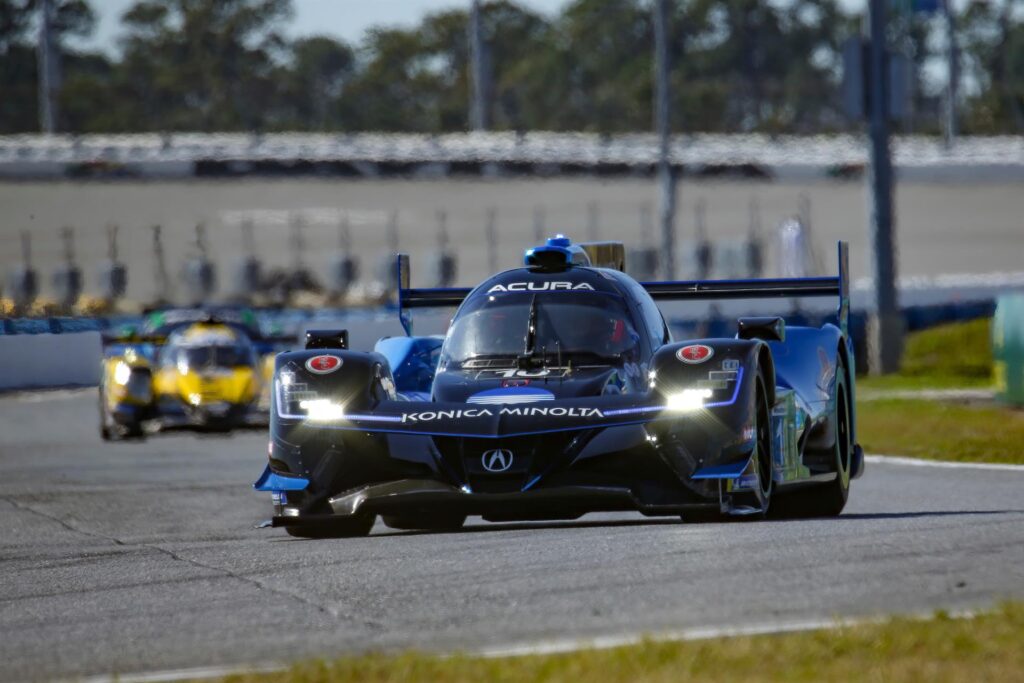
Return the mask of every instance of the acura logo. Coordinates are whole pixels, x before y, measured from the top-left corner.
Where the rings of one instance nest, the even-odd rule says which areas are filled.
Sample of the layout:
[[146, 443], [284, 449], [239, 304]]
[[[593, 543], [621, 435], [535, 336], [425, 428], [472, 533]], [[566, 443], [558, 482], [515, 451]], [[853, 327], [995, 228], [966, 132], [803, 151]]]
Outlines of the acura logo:
[[506, 449], [495, 449], [484, 452], [482, 456], [482, 464], [485, 469], [490, 472], [503, 472], [508, 470], [511, 466], [513, 462], [513, 455], [511, 451]]

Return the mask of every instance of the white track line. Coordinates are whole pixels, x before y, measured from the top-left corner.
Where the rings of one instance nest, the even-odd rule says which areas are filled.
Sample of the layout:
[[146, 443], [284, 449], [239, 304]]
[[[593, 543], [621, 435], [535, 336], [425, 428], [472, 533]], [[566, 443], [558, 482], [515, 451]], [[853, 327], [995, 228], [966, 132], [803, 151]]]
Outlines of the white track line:
[[287, 670], [288, 666], [283, 664], [274, 663], [261, 665], [208, 667], [185, 669], [177, 669], [131, 674], [120, 674], [95, 676], [83, 679], [72, 679], [80, 683], [170, 683], [178, 681], [218, 679], [233, 675], [245, 675], [267, 673], [277, 673]]
[[[698, 627], [680, 630], [614, 635], [589, 638], [554, 640], [498, 647], [490, 647], [457, 653], [461, 656], [479, 657], [492, 659], [568, 653], [585, 650], [603, 650], [652, 642], [666, 643], [823, 630], [830, 630], [864, 625], [885, 623], [896, 616], [924, 621], [935, 618], [934, 613], [910, 613], [912, 614], [856, 618], [811, 619], [766, 623], [748, 626]], [[78, 680], [82, 683], [172, 683], [177, 681], [222, 678], [227, 676], [266, 673], [279, 673], [289, 668], [283, 664], [269, 664], [231, 667], [230, 666], [167, 670], [125, 675], [97, 676]], [[973, 618], [984, 612], [970, 610], [948, 612], [950, 618], [964, 619]], [[442, 659], [454, 655], [449, 653], [437, 655]]]
[[943, 461], [892, 455], [865, 455], [865, 461], [869, 463], [953, 469], [974, 469], [996, 471], [1005, 471], [1024, 472], [1024, 465], [963, 462]]

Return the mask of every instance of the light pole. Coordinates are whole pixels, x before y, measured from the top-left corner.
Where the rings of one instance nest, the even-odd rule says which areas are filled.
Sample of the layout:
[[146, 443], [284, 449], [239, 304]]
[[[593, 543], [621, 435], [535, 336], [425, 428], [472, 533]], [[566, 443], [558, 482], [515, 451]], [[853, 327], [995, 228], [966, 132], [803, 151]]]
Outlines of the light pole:
[[947, 38], [948, 78], [944, 106], [944, 138], [947, 148], [952, 148], [957, 134], [957, 117], [956, 106], [959, 72], [957, 43], [956, 45], [955, 20], [952, 4], [952, 0], [943, 0]]
[[657, 174], [659, 189], [659, 219], [662, 237], [662, 276], [669, 281], [675, 278], [675, 233], [674, 229], [676, 181], [670, 158], [670, 95], [669, 80], [670, 64], [668, 44], [669, 38], [669, 0], [654, 0], [653, 11], [653, 21], [655, 37], [655, 126], [659, 140], [659, 153], [657, 167]]
[[59, 97], [61, 86], [61, 72], [59, 42], [54, 30], [56, 8], [53, 0], [40, 0], [40, 18], [37, 51], [38, 87], [40, 125], [41, 131], [48, 134], [57, 132], [59, 125]]
[[874, 375], [898, 371], [902, 349], [903, 321], [899, 311], [896, 284], [896, 247], [893, 222], [892, 173], [889, 140], [889, 96], [888, 61], [886, 53], [886, 0], [869, 0], [870, 50], [869, 54], [870, 96], [869, 126], [870, 138], [870, 225], [873, 265], [875, 309], [869, 324], [869, 369]]
[[471, 84], [470, 119], [470, 128], [475, 131], [484, 131], [490, 128], [490, 119], [488, 101], [489, 88], [486, 50], [482, 32], [481, 15], [481, 0], [472, 0], [469, 19], [470, 75]]

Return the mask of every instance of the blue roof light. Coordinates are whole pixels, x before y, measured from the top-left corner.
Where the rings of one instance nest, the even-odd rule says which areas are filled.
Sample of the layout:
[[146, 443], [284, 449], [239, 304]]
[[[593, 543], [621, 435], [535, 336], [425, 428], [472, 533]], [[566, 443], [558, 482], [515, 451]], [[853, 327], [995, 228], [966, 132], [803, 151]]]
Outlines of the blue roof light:
[[553, 237], [549, 238], [544, 245], [527, 249], [524, 254], [524, 263], [528, 266], [535, 266], [543, 268], [562, 269], [572, 265], [590, 265], [590, 261], [585, 251], [579, 246], [572, 243], [571, 239], [562, 234], [558, 234]]

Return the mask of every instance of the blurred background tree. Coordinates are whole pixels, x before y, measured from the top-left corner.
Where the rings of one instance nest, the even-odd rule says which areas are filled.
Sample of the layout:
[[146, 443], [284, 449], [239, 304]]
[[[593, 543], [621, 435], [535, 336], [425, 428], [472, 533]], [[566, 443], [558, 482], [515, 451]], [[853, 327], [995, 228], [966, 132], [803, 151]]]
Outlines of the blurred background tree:
[[[72, 50], [64, 43], [63, 129], [74, 132], [291, 130], [444, 132], [467, 130], [470, 92], [468, 6], [429, 14], [413, 28], [371, 28], [357, 46], [325, 35], [287, 39], [281, 31], [292, 14], [291, 0], [138, 0], [122, 15], [123, 37], [117, 57]], [[673, 129], [680, 131], [825, 133], [856, 128], [840, 110], [841, 43], [859, 31], [859, 17], [843, 13], [836, 0], [678, 0], [672, 22]], [[543, 16], [511, 0], [491, 0], [482, 4], [481, 21], [491, 87], [487, 93], [493, 129], [618, 132], [651, 130], [652, 29], [649, 0], [571, 0], [557, 16]], [[1021, 0], [973, 0], [957, 18], [964, 74], [971, 84], [961, 97], [964, 132], [991, 133], [1024, 131], [1024, 18], [1015, 8]], [[35, 41], [39, 0], [0, 0], [0, 133], [38, 130]], [[895, 44], [910, 58], [916, 75], [911, 130], [939, 132], [941, 94], [931, 65], [943, 55], [936, 45], [942, 27], [931, 17], [904, 12], [894, 21]], [[58, 4], [58, 35], [88, 35], [96, 21], [87, 0], [52, 0]]]

